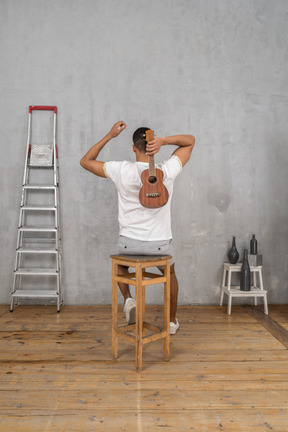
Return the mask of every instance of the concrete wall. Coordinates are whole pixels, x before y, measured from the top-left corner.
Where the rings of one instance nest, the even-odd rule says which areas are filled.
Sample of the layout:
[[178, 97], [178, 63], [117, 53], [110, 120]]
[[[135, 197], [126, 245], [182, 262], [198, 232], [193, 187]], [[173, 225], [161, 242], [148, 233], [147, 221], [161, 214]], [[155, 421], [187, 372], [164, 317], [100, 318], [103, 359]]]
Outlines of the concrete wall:
[[[107, 145], [101, 156], [103, 160], [133, 158], [130, 146], [132, 133], [138, 126], [149, 125], [160, 136], [182, 133], [193, 133], [197, 139], [191, 160], [176, 183], [173, 204], [173, 230], [177, 256], [177, 271], [180, 284], [179, 303], [218, 304], [221, 268], [235, 234], [240, 253], [247, 246], [252, 233], [256, 234], [260, 251], [264, 256], [264, 283], [269, 292], [269, 303], [284, 303], [288, 301], [287, 274], [287, 171], [288, 101], [287, 66], [288, 2], [283, 0], [13, 0], [0, 0], [1, 63], [1, 102], [0, 110], [1, 132], [1, 256], [0, 303], [8, 303], [12, 280], [26, 138], [29, 105], [58, 105], [58, 139], [60, 159], [63, 285], [66, 304], [101, 304], [110, 302], [110, 255], [118, 235], [116, 193], [110, 180], [99, 179], [82, 169], [79, 164], [80, 157], [121, 118], [129, 127], [120, 137]], [[149, 301], [157, 303], [158, 294], [149, 294]], [[165, 148], [159, 158], [168, 156], [171, 150]]]

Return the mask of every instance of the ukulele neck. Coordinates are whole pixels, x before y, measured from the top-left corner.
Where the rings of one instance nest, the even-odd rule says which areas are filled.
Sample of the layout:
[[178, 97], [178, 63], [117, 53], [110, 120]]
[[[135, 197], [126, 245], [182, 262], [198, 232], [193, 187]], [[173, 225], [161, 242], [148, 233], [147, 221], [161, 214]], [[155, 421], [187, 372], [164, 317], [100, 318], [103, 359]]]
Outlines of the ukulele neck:
[[149, 181], [151, 182], [155, 182], [155, 179], [157, 179], [156, 174], [156, 170], [155, 166], [154, 155], [148, 156], [149, 164]]
[[[156, 183], [157, 181], [156, 170], [155, 168], [154, 155], [148, 155], [149, 165], [149, 183]], [[147, 143], [151, 142], [154, 138], [154, 131], [150, 129], [149, 128], [146, 132], [146, 139]]]

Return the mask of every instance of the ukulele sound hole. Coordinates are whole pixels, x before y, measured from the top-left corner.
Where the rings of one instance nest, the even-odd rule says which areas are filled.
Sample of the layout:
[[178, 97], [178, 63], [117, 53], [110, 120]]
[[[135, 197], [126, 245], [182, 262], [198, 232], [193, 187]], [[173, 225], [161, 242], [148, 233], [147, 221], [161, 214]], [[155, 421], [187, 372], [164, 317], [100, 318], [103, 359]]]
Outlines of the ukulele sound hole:
[[149, 179], [149, 183], [153, 184], [157, 182], [157, 177], [155, 176], [150, 176]]

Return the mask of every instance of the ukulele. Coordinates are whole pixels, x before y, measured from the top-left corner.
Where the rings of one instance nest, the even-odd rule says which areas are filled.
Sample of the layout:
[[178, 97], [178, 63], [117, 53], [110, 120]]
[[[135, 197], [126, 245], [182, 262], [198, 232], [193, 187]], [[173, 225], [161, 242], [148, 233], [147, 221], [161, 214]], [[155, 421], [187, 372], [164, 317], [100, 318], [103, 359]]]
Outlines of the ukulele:
[[[157, 168], [155, 168], [154, 155], [150, 156], [149, 154], [149, 169], [144, 170], [141, 175], [142, 185], [141, 189], [139, 193], [139, 199], [142, 206], [148, 208], [158, 208], [163, 206], [168, 202], [169, 194], [163, 182], [163, 171]], [[154, 130], [146, 130], [146, 141], [149, 142], [154, 139]]]

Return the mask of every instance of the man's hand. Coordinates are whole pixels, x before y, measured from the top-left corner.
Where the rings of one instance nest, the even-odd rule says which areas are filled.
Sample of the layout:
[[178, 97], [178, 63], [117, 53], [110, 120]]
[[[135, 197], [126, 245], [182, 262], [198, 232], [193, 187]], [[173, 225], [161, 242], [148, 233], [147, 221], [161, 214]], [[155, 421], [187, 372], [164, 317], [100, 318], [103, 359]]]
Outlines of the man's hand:
[[195, 138], [191, 135], [177, 135], [175, 136], [169, 136], [156, 138], [148, 143], [147, 142], [146, 149], [146, 154], [150, 156], [154, 155], [154, 154], [158, 153], [162, 145], [175, 145], [179, 147], [172, 153], [179, 158], [183, 167], [187, 163], [190, 157], [193, 148], [195, 143]]
[[110, 131], [109, 134], [110, 135], [112, 139], [113, 138], [117, 137], [123, 130], [127, 128], [127, 125], [122, 121], [118, 121], [117, 124], [116, 122]]
[[127, 126], [123, 121], [118, 121], [120, 122], [115, 123], [110, 132], [91, 148], [81, 159], [80, 163], [82, 167], [100, 177], [106, 177], [104, 169], [104, 162], [97, 160], [99, 154], [103, 147], [113, 138], [117, 137]]
[[146, 148], [146, 154], [151, 156], [159, 152], [161, 146], [165, 144], [165, 138], [163, 137], [158, 137], [153, 140], [147, 143]]

